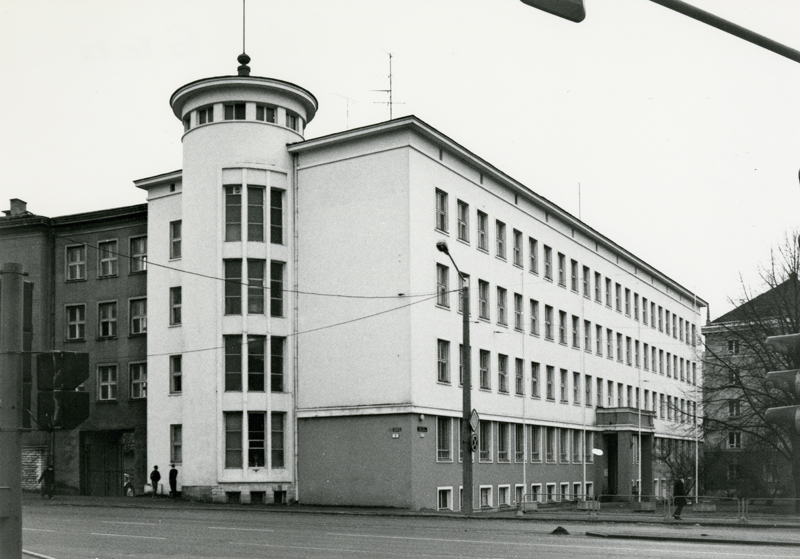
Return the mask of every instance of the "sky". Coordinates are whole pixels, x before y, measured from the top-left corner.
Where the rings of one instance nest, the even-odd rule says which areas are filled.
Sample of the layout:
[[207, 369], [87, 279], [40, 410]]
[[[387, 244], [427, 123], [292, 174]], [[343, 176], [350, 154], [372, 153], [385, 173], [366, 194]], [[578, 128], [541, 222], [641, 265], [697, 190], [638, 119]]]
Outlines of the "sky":
[[[510, 0], [247, 0], [244, 41], [253, 75], [283, 79], [310, 90], [319, 100], [319, 111], [305, 132], [308, 139], [388, 120], [390, 53], [394, 118], [413, 114], [523, 184], [575, 216], [710, 303], [711, 320], [730, 310], [745, 288], [757, 293], [763, 289], [758, 270], [769, 262], [771, 250], [800, 228], [800, 64], [645, 0], [585, 0], [587, 18], [578, 25]], [[169, 96], [183, 84], [206, 77], [235, 74], [243, 44], [241, 0], [0, 0], [0, 104], [3, 108], [0, 127], [0, 209], [7, 209], [9, 198], [22, 198], [34, 214], [58, 216], [146, 202], [144, 191], [135, 188], [132, 181], [181, 168], [181, 124], [169, 108]], [[693, 4], [800, 51], [800, 1], [790, 0], [688, 0]]]

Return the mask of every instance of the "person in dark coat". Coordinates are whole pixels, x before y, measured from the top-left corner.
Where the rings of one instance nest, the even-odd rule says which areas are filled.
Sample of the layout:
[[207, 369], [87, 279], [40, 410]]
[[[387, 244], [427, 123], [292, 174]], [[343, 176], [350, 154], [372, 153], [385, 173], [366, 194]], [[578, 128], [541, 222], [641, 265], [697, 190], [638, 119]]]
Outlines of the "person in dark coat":
[[41, 485], [41, 494], [43, 498], [47, 495], [51, 499], [53, 498], [54, 490], [54, 470], [52, 465], [48, 465], [46, 469], [42, 473], [38, 481]]
[[673, 516], [674, 519], [679, 520], [681, 519], [681, 514], [683, 507], [687, 504], [686, 491], [683, 479], [680, 478], [675, 481], [673, 489], [673, 499], [676, 507]]
[[157, 492], [159, 482], [161, 478], [160, 472], [158, 471], [158, 467], [159, 466], [155, 465], [153, 470], [150, 474], [151, 485], [153, 489], [152, 496], [155, 497]]
[[171, 464], [171, 468], [169, 474], [170, 495], [173, 499], [177, 497], [177, 478], [178, 472], [176, 469], [174, 464]]

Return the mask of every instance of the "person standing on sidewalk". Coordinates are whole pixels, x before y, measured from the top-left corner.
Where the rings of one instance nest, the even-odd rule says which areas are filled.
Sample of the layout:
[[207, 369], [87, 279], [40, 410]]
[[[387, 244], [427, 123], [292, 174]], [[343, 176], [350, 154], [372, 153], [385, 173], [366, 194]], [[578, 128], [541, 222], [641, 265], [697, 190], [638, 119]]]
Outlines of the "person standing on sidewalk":
[[158, 484], [161, 478], [160, 472], [158, 470], [158, 466], [154, 464], [154, 468], [150, 475], [151, 484], [153, 491], [152, 495], [154, 499], [158, 489]]
[[673, 488], [673, 498], [676, 508], [672, 518], [677, 520], [681, 520], [681, 513], [683, 508], [687, 503], [685, 486], [682, 478], [678, 478], [675, 482]]
[[169, 473], [169, 477], [170, 493], [171, 498], [177, 498], [177, 478], [178, 472], [176, 469], [174, 464], [171, 464], [171, 468]]
[[41, 487], [41, 494], [43, 499], [47, 495], [49, 499], [53, 499], [54, 487], [54, 470], [52, 465], [48, 465], [46, 469], [42, 473], [38, 481], [42, 484]]

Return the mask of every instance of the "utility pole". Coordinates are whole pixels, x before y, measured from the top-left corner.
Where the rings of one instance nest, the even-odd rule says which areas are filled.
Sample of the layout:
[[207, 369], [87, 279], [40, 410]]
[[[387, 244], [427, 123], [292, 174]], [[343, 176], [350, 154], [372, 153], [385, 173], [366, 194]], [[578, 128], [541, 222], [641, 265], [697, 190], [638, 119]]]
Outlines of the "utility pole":
[[0, 273], [0, 450], [0, 534], [0, 557], [12, 559], [22, 556], [22, 511], [21, 496], [22, 474], [21, 443], [22, 413], [22, 373], [23, 327], [22, 323], [24, 294], [23, 289], [23, 265], [16, 263], [5, 263]]

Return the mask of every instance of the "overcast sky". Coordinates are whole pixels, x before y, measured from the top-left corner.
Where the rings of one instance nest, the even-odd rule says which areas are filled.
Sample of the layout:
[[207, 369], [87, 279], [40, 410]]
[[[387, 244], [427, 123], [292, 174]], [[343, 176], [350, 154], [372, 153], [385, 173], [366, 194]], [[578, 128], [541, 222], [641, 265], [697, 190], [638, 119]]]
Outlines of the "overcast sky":
[[[800, 65], [645, 0], [586, 0], [587, 20], [577, 25], [510, 0], [248, 0], [246, 44], [253, 74], [291, 81], [313, 92], [321, 105], [305, 136], [311, 138], [389, 119], [388, 90], [389, 52], [392, 56], [394, 118], [412, 113], [709, 301], [712, 320], [732, 308], [727, 299], [741, 296], [740, 277], [757, 292], [761, 287], [756, 272], [786, 233], [797, 229], [800, 215]], [[2, 107], [0, 131], [0, 208], [8, 209], [8, 198], [23, 198], [33, 213], [54, 216], [145, 202], [145, 195], [131, 181], [181, 168], [181, 125], [169, 109], [169, 96], [183, 84], [205, 77], [234, 74], [242, 47], [242, 2], [238, 0], [0, 0], [0, 103]], [[693, 4], [800, 50], [800, 1], [788, 0], [688, 0]]]

